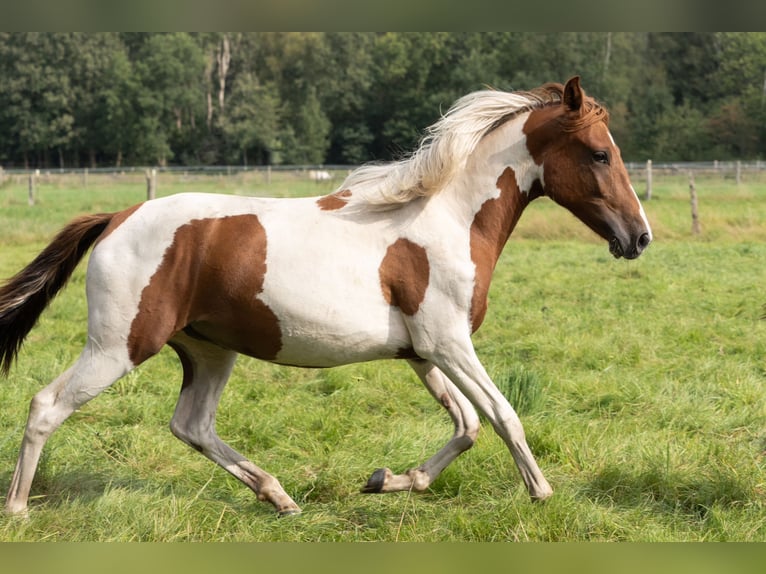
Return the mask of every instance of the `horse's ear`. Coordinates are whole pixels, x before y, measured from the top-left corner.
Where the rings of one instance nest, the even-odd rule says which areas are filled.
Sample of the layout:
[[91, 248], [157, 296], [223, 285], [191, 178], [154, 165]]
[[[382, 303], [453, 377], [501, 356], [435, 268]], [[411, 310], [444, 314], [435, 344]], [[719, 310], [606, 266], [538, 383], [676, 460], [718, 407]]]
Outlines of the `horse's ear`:
[[578, 111], [581, 109], [584, 97], [584, 94], [580, 84], [580, 76], [575, 76], [568, 80], [564, 88], [563, 99], [563, 103], [568, 111]]

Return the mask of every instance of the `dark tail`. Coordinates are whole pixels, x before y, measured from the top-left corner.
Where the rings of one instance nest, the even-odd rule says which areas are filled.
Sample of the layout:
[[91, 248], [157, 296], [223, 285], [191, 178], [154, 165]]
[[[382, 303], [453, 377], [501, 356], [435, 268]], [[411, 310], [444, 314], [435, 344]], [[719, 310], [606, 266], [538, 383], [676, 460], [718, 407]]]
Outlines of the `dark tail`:
[[75, 219], [60, 231], [49, 245], [26, 267], [0, 288], [0, 371], [4, 375], [8, 374], [25, 338], [49, 303], [65, 284], [84, 255], [110, 222], [114, 214], [98, 214], [85, 216]]

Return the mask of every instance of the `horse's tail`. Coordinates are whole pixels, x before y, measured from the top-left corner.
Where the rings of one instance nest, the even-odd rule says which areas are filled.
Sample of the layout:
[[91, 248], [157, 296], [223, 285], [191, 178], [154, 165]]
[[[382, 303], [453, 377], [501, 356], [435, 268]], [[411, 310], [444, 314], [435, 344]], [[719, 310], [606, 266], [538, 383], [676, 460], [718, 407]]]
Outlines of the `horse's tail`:
[[60, 231], [49, 245], [26, 267], [0, 288], [0, 373], [7, 375], [25, 338], [49, 303], [66, 283], [77, 265], [87, 251], [109, 224], [114, 214], [99, 214], [85, 216], [75, 219]]

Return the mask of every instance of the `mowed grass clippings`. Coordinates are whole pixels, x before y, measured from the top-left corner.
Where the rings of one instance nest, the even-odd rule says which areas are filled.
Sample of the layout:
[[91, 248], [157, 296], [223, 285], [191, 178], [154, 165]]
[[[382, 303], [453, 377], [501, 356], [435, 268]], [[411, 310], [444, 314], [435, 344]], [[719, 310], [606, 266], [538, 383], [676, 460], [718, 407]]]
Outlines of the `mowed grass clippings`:
[[[321, 370], [280, 367], [241, 357], [218, 410], [218, 433], [235, 448], [278, 477], [305, 513], [281, 520], [236, 479], [173, 437], [168, 428], [181, 380], [180, 363], [168, 348], [76, 412], [48, 441], [33, 486], [30, 519], [0, 516], [0, 541], [758, 541], [766, 540], [766, 386], [766, 322], [761, 319], [766, 301], [766, 223], [766, 187], [697, 178], [703, 234], [692, 237], [687, 185], [682, 179], [655, 182], [654, 199], [644, 205], [655, 232], [655, 243], [636, 261], [613, 260], [605, 244], [550, 200], [538, 200], [528, 208], [497, 266], [486, 322], [474, 338], [478, 353], [501, 390], [517, 405], [532, 449], [556, 494], [544, 504], [531, 504], [508, 451], [485, 420], [476, 446], [456, 460], [425, 494], [363, 495], [358, 491], [376, 468], [388, 466], [398, 473], [417, 465], [439, 449], [453, 433], [449, 419], [403, 362], [388, 361]], [[9, 378], [0, 383], [0, 490], [9, 485], [31, 397], [75, 360], [87, 335], [84, 262], [30, 335]], [[68, 219], [83, 212], [120, 210], [144, 199], [143, 185], [101, 186], [91, 182], [88, 189], [41, 187], [35, 207], [26, 205], [26, 189], [20, 185], [0, 186], [0, 277], [7, 278], [27, 264]], [[267, 188], [228, 183], [203, 189], [267, 195]], [[321, 193], [314, 184], [289, 183], [293, 195]], [[188, 189], [181, 182], [163, 186], [167, 194]]]

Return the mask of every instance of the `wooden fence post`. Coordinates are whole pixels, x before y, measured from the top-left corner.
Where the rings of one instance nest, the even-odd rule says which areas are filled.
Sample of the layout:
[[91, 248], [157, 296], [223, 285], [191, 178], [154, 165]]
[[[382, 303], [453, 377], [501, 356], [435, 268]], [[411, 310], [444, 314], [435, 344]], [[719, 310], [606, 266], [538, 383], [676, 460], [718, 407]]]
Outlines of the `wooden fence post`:
[[646, 201], [651, 199], [652, 191], [652, 159], [648, 159], [646, 166], [646, 178], [647, 184], [645, 197]]
[[156, 168], [151, 169], [146, 171], [147, 187], [147, 199], [150, 200], [154, 199], [156, 196]]
[[741, 161], [737, 159], [736, 166], [736, 183], [738, 187], [741, 183]]
[[35, 205], [36, 197], [36, 181], [39, 174], [39, 170], [35, 170], [30, 173], [29, 177], [28, 190], [28, 205], [31, 206]]
[[691, 207], [692, 227], [692, 234], [699, 235], [701, 230], [698, 214], [698, 204], [693, 172], [689, 170], [689, 183]]

